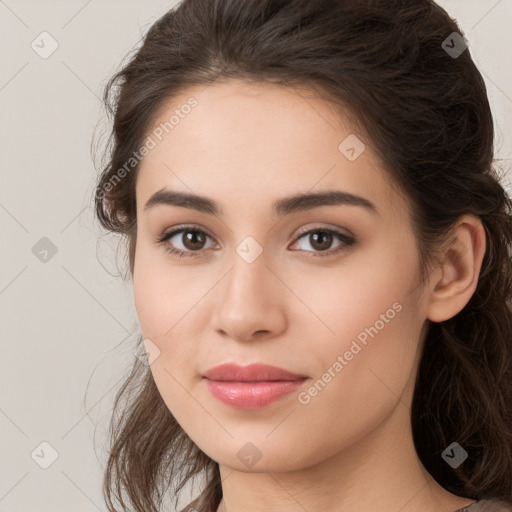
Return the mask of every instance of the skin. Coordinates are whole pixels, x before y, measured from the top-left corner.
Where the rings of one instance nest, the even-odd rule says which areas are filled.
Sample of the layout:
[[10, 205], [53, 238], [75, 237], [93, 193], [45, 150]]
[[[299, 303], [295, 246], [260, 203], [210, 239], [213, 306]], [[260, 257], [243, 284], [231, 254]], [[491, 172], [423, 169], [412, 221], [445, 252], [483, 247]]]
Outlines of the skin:
[[[138, 227], [134, 271], [135, 304], [143, 334], [161, 352], [150, 366], [155, 382], [169, 410], [198, 447], [219, 464], [224, 495], [218, 511], [309, 511], [451, 512], [475, 501], [449, 493], [431, 478], [416, 455], [410, 425], [410, 407], [426, 320], [439, 322], [452, 317], [463, 308], [474, 292], [485, 248], [485, 235], [481, 222], [473, 216], [463, 217], [425, 284], [419, 284], [419, 258], [406, 198], [393, 186], [367, 139], [355, 132], [330, 104], [303, 90], [231, 80], [206, 87], [192, 87], [167, 103], [153, 125], [165, 121], [192, 96], [199, 102], [143, 159], [136, 185]], [[261, 409], [241, 410], [221, 403], [208, 392], [201, 373], [224, 362], [265, 362], [309, 377], [299, 391], [308, 390], [350, 347], [358, 334], [374, 324], [397, 302], [403, 307], [365, 346], [305, 405], [294, 392]], [[272, 201], [300, 192], [312, 192], [334, 188], [365, 197], [377, 207], [377, 213], [352, 205], [323, 206], [279, 218], [271, 212]], [[217, 216], [171, 205], [159, 205], [144, 211], [144, 205], [153, 193], [165, 187], [206, 196], [218, 201], [224, 212]], [[300, 229], [334, 228], [357, 239], [339, 254], [324, 257], [311, 236], [299, 234]], [[193, 254], [182, 258], [169, 254], [154, 238], [180, 224], [189, 224], [212, 233], [195, 252], [181, 232], [165, 243]], [[356, 134], [367, 146], [357, 159], [351, 162], [337, 147], [349, 134]], [[247, 236], [253, 237], [264, 251], [250, 264], [235, 251]], [[255, 446], [262, 457], [251, 468], [236, 455], [248, 442]], [[334, 252], [342, 243], [335, 235], [326, 251]]]

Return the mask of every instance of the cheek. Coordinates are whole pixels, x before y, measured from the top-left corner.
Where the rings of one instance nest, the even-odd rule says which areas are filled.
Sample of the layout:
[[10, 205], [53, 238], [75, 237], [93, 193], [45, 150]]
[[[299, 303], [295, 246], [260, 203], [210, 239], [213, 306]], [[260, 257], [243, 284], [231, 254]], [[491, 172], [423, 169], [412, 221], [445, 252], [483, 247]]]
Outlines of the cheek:
[[169, 264], [163, 249], [152, 249], [142, 244], [138, 247], [134, 267], [134, 274], [133, 278], [135, 306], [144, 337], [154, 340], [158, 344], [162, 344], [166, 338], [175, 338], [176, 325], [180, 328], [197, 314], [196, 310], [201, 308], [200, 299], [205, 293], [208, 279], [201, 281], [194, 277], [193, 266], [178, 266]]
[[[399, 313], [393, 308], [393, 304], [410, 302], [412, 296], [408, 297], [414, 284], [414, 273], [415, 269], [414, 248], [405, 246], [399, 255], [396, 248], [381, 246], [362, 251], [349, 257], [337, 267], [326, 268], [294, 269], [283, 279], [293, 284], [293, 288], [310, 311], [305, 313], [309, 321], [317, 324], [318, 332], [322, 337], [343, 340], [350, 339], [379, 321], [379, 327], [385, 321], [386, 331], [389, 331], [387, 319], [396, 324], [395, 316], [399, 321], [407, 315], [403, 312]], [[380, 315], [389, 310], [388, 314], [384, 320], [380, 321]]]
[[208, 357], [208, 345], [202, 349], [200, 344], [207, 321], [211, 316], [206, 309], [208, 305], [208, 291], [215, 285], [216, 277], [206, 273], [199, 275], [193, 265], [172, 266], [160, 252], [142, 247], [134, 263], [134, 302], [143, 337], [150, 340], [157, 348], [158, 356], [150, 366], [157, 385], [160, 389], [164, 399], [171, 397], [174, 404], [186, 399], [186, 395], [182, 396], [183, 386], [189, 389], [196, 383], [201, 371], [200, 361]]
[[145, 265], [142, 256], [137, 263], [138, 267], [134, 272], [134, 291], [135, 305], [143, 336], [156, 346], [156, 356], [149, 367], [161, 396], [167, 407], [180, 424], [186, 424], [187, 415], [200, 414], [200, 411], [194, 412], [194, 400], [190, 392], [197, 380], [201, 369], [198, 365], [198, 343], [200, 326], [198, 322], [201, 311], [200, 295], [197, 290], [185, 286], [179, 272], [174, 272], [169, 268], [165, 269], [160, 265]]
[[423, 322], [415, 297], [411, 292], [415, 285], [415, 250], [413, 245], [403, 244], [399, 255], [396, 249], [382, 246], [381, 250], [362, 255], [351, 265], [350, 272], [333, 273], [333, 278], [323, 281], [322, 293], [315, 287], [310, 287], [308, 298], [311, 307], [329, 328], [330, 333], [322, 327], [326, 335], [318, 336], [315, 344], [318, 391], [312, 390], [303, 397], [305, 402], [316, 393], [324, 395], [317, 403], [324, 403], [328, 410], [336, 409], [339, 413], [351, 411], [362, 416], [369, 414], [370, 406], [376, 411], [385, 404], [392, 404], [403, 391], [415, 368], [420, 330]]
[[337, 335], [316, 344], [315, 355], [311, 357], [311, 364], [316, 370], [309, 386], [296, 398], [299, 404], [295, 420], [308, 425], [308, 431], [323, 432], [325, 437], [321, 448], [327, 456], [330, 451], [349, 445], [377, 427], [400, 402], [407, 403], [405, 391], [415, 374], [415, 364], [417, 352], [417, 328], [414, 305], [406, 301], [404, 296], [389, 305], [386, 300], [367, 303], [363, 313], [354, 309], [354, 316], [340, 316], [334, 327]]

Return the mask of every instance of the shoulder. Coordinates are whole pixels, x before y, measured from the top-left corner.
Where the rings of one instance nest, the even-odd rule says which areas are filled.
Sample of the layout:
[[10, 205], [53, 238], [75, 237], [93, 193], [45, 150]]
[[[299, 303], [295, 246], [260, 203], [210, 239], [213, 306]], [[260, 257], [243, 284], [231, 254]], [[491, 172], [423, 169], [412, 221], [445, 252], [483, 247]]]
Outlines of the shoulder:
[[467, 509], [467, 512], [512, 512], [512, 505], [500, 500], [488, 499], [490, 500], [481, 500], [461, 510], [465, 512]]

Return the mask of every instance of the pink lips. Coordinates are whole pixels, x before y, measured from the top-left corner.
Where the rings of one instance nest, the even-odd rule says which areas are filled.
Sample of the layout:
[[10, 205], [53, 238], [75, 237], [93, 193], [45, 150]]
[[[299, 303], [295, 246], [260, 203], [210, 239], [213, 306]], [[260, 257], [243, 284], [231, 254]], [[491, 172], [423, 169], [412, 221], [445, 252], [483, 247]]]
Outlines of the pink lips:
[[253, 364], [246, 366], [229, 363], [212, 368], [203, 374], [207, 388], [213, 396], [224, 403], [238, 408], [251, 409], [265, 406], [300, 387], [307, 378], [306, 376], [295, 374], [274, 366], [262, 364]]

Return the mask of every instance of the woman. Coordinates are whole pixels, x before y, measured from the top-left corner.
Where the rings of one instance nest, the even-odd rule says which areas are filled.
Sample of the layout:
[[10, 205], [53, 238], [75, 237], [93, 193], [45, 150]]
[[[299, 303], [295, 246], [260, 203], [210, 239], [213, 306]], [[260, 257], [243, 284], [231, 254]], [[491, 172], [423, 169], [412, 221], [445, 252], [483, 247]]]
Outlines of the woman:
[[[113, 144], [96, 189], [96, 212], [103, 227], [125, 236], [145, 357], [138, 357], [117, 398], [104, 489], [109, 510], [159, 511], [170, 500], [179, 510], [246, 512], [265, 510], [451, 512], [512, 511], [512, 317], [510, 306], [512, 285], [510, 205], [493, 162], [493, 122], [485, 87], [458, 26], [442, 8], [427, 0], [185, 0], [152, 25], [139, 50], [107, 86], [104, 97], [113, 114]], [[182, 487], [195, 483], [200, 487], [188, 498], [183, 498]]]

